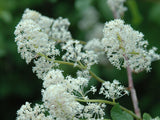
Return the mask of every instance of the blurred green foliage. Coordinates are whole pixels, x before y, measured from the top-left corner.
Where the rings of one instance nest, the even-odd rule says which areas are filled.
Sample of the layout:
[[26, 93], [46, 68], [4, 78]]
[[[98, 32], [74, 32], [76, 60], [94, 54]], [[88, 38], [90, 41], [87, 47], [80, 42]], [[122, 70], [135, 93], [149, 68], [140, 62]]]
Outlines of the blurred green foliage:
[[[24, 10], [27, 8], [33, 9], [38, 11], [44, 15], [51, 17], [56, 18], [60, 16], [65, 17], [69, 19], [71, 23], [70, 30], [74, 38], [84, 40], [86, 33], [79, 29], [77, 24], [82, 17], [82, 11], [85, 11], [88, 6], [94, 6], [98, 12], [100, 17], [100, 22], [104, 23], [106, 21], [113, 19], [111, 12], [106, 4], [106, 0], [0, 0], [0, 107], [1, 105], [0, 114], [1, 112], [0, 119], [3, 120], [10, 120], [15, 119], [17, 109], [23, 104], [27, 101], [35, 103], [41, 99], [41, 95], [42, 81], [38, 79], [34, 73], [32, 73], [32, 64], [28, 65], [22, 60], [20, 56], [17, 52], [17, 47], [14, 41], [14, 31], [16, 26], [20, 20]], [[150, 47], [154, 45], [159, 48], [158, 52], [160, 53], [160, 36], [159, 38], [160, 30], [160, 2], [143, 0], [141, 1], [128, 0], [127, 4], [128, 10], [124, 17], [125, 21], [130, 24], [136, 29], [144, 33], [145, 37], [150, 43]], [[160, 97], [159, 93], [160, 89], [160, 61], [152, 63], [152, 71], [148, 73], [144, 72], [138, 74], [134, 74], [135, 87], [137, 90], [141, 111], [149, 113], [154, 117], [160, 115]], [[103, 79], [111, 81], [114, 79], [117, 79], [125, 85], [127, 86], [127, 80], [126, 71], [123, 69], [120, 71], [115, 68], [112, 65], [108, 64], [104, 66], [102, 65], [97, 65], [92, 68], [95, 73], [103, 78]], [[121, 104], [132, 110], [133, 110], [131, 101], [130, 97], [126, 96], [119, 100], [120, 104]], [[62, 68], [67, 71], [68, 74], [72, 74], [74, 70], [70, 67], [64, 66]], [[94, 80], [89, 84], [95, 84], [99, 86], [101, 85]]]
[[115, 105], [114, 105], [111, 111], [111, 114], [112, 120], [133, 120], [133, 117], [125, 111], [122, 111], [122, 110], [118, 104], [117, 104]]

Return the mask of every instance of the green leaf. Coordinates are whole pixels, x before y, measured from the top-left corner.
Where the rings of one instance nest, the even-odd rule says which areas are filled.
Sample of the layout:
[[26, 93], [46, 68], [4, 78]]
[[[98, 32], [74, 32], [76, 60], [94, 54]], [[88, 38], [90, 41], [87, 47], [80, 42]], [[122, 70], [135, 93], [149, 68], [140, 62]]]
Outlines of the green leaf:
[[160, 118], [159, 117], [153, 118], [147, 113], [144, 113], [143, 116], [143, 120], [149, 120], [153, 119], [156, 120], [160, 120]]
[[148, 113], [144, 113], [143, 116], [143, 120], [148, 120], [153, 119], [151, 117]]
[[133, 120], [133, 117], [131, 115], [124, 111], [122, 111], [119, 105], [120, 104], [118, 104], [114, 105], [114, 106], [111, 110], [111, 116], [113, 120]]

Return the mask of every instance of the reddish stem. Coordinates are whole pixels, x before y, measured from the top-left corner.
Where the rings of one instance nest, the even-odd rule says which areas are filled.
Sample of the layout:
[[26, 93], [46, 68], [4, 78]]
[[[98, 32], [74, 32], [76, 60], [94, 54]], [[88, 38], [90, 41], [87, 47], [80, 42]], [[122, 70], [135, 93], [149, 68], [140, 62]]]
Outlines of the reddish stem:
[[141, 118], [140, 110], [138, 106], [138, 101], [135, 88], [134, 87], [132, 75], [132, 72], [129, 66], [127, 68], [128, 79], [129, 89], [131, 93], [131, 96], [134, 109], [136, 115]]
[[[128, 88], [131, 93], [131, 97], [134, 109], [135, 114], [139, 117], [141, 118], [141, 115], [140, 110], [138, 106], [138, 101], [136, 91], [134, 87], [134, 85], [132, 75], [132, 71], [130, 67], [129, 66], [128, 62], [127, 62], [128, 66], [127, 64], [127, 68], [128, 82]], [[115, 11], [111, 11], [113, 12], [114, 19], [118, 19], [118, 16], [117, 16]], [[123, 57], [124, 55], [125, 60], [128, 61], [128, 59], [124, 53]]]

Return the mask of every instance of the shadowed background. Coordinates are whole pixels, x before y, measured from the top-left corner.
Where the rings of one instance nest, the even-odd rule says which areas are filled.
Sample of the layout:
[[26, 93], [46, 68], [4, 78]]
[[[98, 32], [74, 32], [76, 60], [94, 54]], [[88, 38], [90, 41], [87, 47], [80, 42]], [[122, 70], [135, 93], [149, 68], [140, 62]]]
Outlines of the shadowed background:
[[[32, 71], [32, 64], [27, 65], [17, 52], [17, 47], [14, 41], [14, 34], [15, 27], [20, 20], [25, 9], [28, 8], [39, 11], [41, 13], [46, 16], [56, 18], [60, 16], [68, 18], [71, 23], [69, 30], [71, 31], [73, 38], [82, 40], [86, 41], [93, 38], [96, 32], [98, 37], [101, 37], [102, 29], [97, 29], [102, 27], [105, 22], [113, 19], [111, 12], [108, 7], [105, 0], [0, 0], [0, 108], [1, 106], [0, 113], [1, 113], [0, 118], [2, 120], [11, 120], [16, 118], [16, 112], [25, 101], [28, 101], [33, 103], [40, 102], [41, 96], [42, 80], [39, 80], [36, 76]], [[149, 41], [149, 47], [155, 46], [159, 48], [158, 53], [160, 53], [160, 1], [152, 0], [127, 0], [129, 1], [125, 4], [128, 8], [128, 10], [125, 14], [124, 19], [126, 23], [131, 24], [133, 28], [144, 33], [145, 37], [143, 37]], [[138, 74], [134, 74], [134, 81], [138, 96], [140, 104], [141, 111], [150, 113], [154, 117], [160, 115], [160, 97], [159, 93], [160, 89], [160, 61], [152, 62], [152, 71], [148, 73], [142, 72]], [[97, 65], [91, 68], [94, 72], [105, 80], [113, 81], [113, 79], [117, 79], [121, 82], [127, 87], [127, 80], [126, 71], [123, 69], [120, 71], [108, 63], [105, 65]], [[123, 105], [132, 110], [133, 110], [131, 101], [130, 97], [126, 96], [121, 98], [118, 102]], [[75, 71], [70, 67], [66, 66], [62, 66], [65, 72], [67, 70], [67, 74], [71, 74]], [[100, 87], [100, 84], [93, 80], [90, 84], [94, 84]], [[95, 23], [93, 27], [93, 24], [87, 25], [91, 22]], [[89, 23], [83, 21], [88, 19]], [[87, 12], [90, 15], [87, 19]], [[91, 96], [95, 98], [100, 96]]]

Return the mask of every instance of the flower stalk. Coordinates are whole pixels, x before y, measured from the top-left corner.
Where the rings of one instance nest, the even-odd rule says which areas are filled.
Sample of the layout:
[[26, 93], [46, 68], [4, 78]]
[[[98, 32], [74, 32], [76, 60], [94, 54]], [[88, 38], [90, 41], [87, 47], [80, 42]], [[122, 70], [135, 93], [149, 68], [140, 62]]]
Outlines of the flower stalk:
[[[130, 67], [129, 66], [128, 62], [127, 63], [127, 67], [126, 67], [128, 79], [128, 88], [131, 93], [131, 97], [134, 109], [135, 114], [139, 117], [141, 118], [140, 108], [139, 108], [138, 104], [138, 100], [135, 88], [134, 87], [133, 79], [132, 75], [132, 71]], [[128, 60], [128, 59], [124, 54], [124, 57], [127, 62]]]
[[132, 72], [129, 66], [127, 68], [128, 82], [128, 87], [131, 93], [131, 97], [134, 109], [135, 112], [137, 116], [141, 118], [140, 108], [138, 106], [138, 100], [135, 88], [134, 87], [132, 75]]
[[[92, 99], [87, 100], [81, 99], [76, 98], [75, 100], [79, 102], [88, 102], [99, 103], [103, 103], [111, 105], [115, 105], [118, 104], [118, 103], [106, 100]], [[131, 115], [137, 120], [141, 120], [142, 119], [131, 111], [124, 107], [120, 105], [120, 108], [125, 111]]]
[[[128, 82], [128, 86], [129, 90], [131, 93], [131, 97], [134, 109], [135, 112], [137, 116], [141, 118], [140, 108], [138, 106], [138, 100], [135, 88], [134, 87], [133, 79], [132, 76], [132, 72], [131, 68], [130, 68], [128, 63], [128, 59], [124, 53], [124, 56], [123, 54], [125, 61], [126, 59], [127, 65], [126, 69], [127, 69]], [[125, 47], [124, 49], [122, 42], [123, 44], [123, 41], [119, 34], [117, 34], [117, 39], [119, 40], [120, 46], [120, 47], [123, 51], [125, 53]]]
[[[102, 83], [105, 82], [104, 80], [99, 77], [94, 73], [90, 70], [89, 71], [90, 75], [98, 81]], [[54, 60], [55, 63], [66, 65], [74, 66], [74, 64], [75, 63], [63, 61], [58, 60]], [[45, 57], [46, 60], [51, 61], [53, 60], [49, 58], [47, 58], [49, 57], [41, 53], [38, 53], [39, 56]], [[74, 67], [76, 67], [80, 69], [86, 69], [86, 67], [82, 65], [79, 65], [79, 64]]]

